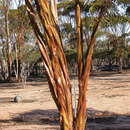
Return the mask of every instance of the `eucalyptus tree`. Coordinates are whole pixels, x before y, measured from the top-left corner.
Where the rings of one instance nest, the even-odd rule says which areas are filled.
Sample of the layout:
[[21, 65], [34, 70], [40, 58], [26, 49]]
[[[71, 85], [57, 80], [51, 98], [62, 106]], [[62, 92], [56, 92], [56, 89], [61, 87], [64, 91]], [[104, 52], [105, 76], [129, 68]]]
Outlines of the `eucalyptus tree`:
[[[54, 0], [49, 1], [45, 0], [25, 0], [30, 20], [31, 23], [37, 38], [37, 43], [39, 47], [43, 60], [44, 65], [46, 69], [48, 76], [48, 80], [49, 86], [52, 96], [59, 111], [60, 115], [60, 123], [61, 129], [66, 130], [84, 130], [87, 117], [86, 114], [86, 101], [88, 82], [91, 65], [92, 56], [93, 52], [94, 45], [96, 40], [95, 35], [99, 27], [102, 20], [106, 14], [107, 9], [111, 6], [112, 3], [111, 0], [96, 0], [92, 2], [91, 0], [90, 4], [91, 8], [90, 10], [95, 9], [96, 11], [95, 20], [91, 30], [91, 34], [90, 39], [88, 42], [88, 47], [87, 47], [85, 59], [84, 60], [83, 53], [82, 28], [81, 17], [81, 7], [80, 0], [74, 0], [75, 20], [76, 28], [76, 32], [77, 54], [78, 76], [79, 97], [78, 100], [77, 111], [76, 118], [74, 115], [72, 101], [72, 93], [71, 88], [72, 88], [68, 71], [68, 67], [67, 62], [64, 51], [63, 44], [64, 46], [62, 39], [58, 21], [57, 12], [56, 1]], [[39, 21], [37, 21], [37, 18], [39, 18]], [[53, 7], [55, 8], [51, 8], [54, 3]]]
[[[26, 58], [26, 57], [24, 53], [25, 42], [34, 42], [32, 39], [33, 36], [34, 38], [33, 33], [31, 27], [29, 24], [29, 19], [27, 13], [26, 7], [23, 2], [25, 1], [21, 0], [17, 0], [14, 2], [16, 2], [14, 7], [12, 7], [13, 1], [11, 0], [1, 0], [0, 12], [1, 17], [0, 20], [1, 23], [0, 24], [1, 29], [0, 29], [1, 51], [1, 65], [3, 69], [1, 70], [5, 70], [4, 74], [5, 74], [4, 78], [5, 76], [6, 78], [6, 70], [8, 73], [8, 78], [9, 80], [14, 72], [15, 72], [16, 79], [17, 81], [21, 81], [21, 74], [22, 62], [24, 61], [23, 56], [24, 55], [25, 60]], [[28, 41], [30, 40], [30, 36], [32, 41]], [[6, 63], [5, 61], [6, 59]], [[3, 71], [2, 72], [3, 74]]]
[[6, 55], [6, 48], [7, 44], [6, 44], [4, 36], [5, 36], [4, 33], [5, 35], [4, 31], [5, 33], [5, 28], [3, 26], [5, 22], [4, 19], [0, 19], [0, 72], [1, 70], [0, 76], [1, 74], [0, 79], [6, 80], [8, 77], [7, 73], [8, 73], [7, 62], [6, 58], [7, 60]]
[[[130, 34], [129, 27], [130, 29], [129, 21], [130, 23], [130, 20], [126, 14], [125, 16], [125, 9], [121, 11], [115, 13], [114, 16], [110, 17], [108, 17], [109, 21], [109, 24], [108, 22], [105, 24], [106, 21], [104, 21], [105, 28], [107, 40], [108, 41], [108, 45], [112, 46], [111, 47], [111, 51], [112, 51], [111, 55], [113, 55], [113, 56], [112, 60], [117, 59], [117, 65], [118, 63], [120, 67], [119, 68], [119, 72], [122, 72], [123, 62], [123, 60], [124, 62], [126, 58], [127, 59], [128, 50], [127, 52], [128, 45], [128, 40], [127, 40]], [[121, 3], [120, 7], [122, 5]], [[111, 61], [110, 59], [109, 61]]]
[[130, 24], [129, 26], [130, 21], [129, 17], [126, 14], [127, 6], [126, 6], [128, 1], [118, 0], [114, 1], [114, 3], [115, 3], [109, 12], [109, 15], [102, 21], [101, 26], [101, 30], [96, 34], [100, 37], [98, 42], [97, 42], [94, 56], [95, 60], [97, 59], [101, 59], [97, 61], [101, 61], [100, 63], [101, 65], [101, 62], [106, 64], [109, 65], [109, 69], [113, 70], [112, 69], [112, 65], [115, 64], [120, 66], [119, 68], [119, 72], [122, 72], [123, 63], [127, 62], [128, 50], [128, 41], [130, 33], [129, 32]]
[[5, 55], [6, 53], [6, 57], [8, 72], [8, 80], [10, 80], [11, 76], [11, 66], [12, 62], [11, 55], [11, 46], [10, 39], [9, 24], [9, 14], [10, 2], [12, 1], [8, 0], [1, 0], [0, 3], [0, 7], [1, 19], [1, 21], [3, 17], [4, 21], [4, 26], [5, 24], [3, 34], [1, 34], [2, 38], [3, 38], [5, 43], [6, 43], [6, 50], [5, 48], [6, 52]]
[[15, 51], [15, 56], [14, 60], [16, 64], [15, 65], [15, 71], [16, 79], [17, 81], [21, 81], [21, 71], [22, 65], [21, 67], [22, 61], [22, 56], [23, 54], [22, 49], [24, 48], [25, 44], [26, 40], [27, 42], [27, 38], [30, 34], [31, 36], [31, 30], [29, 24], [29, 20], [27, 16], [27, 13], [25, 5], [24, 6], [22, 2], [21, 4], [21, 0], [20, 0], [16, 2], [18, 3], [16, 4], [18, 4], [16, 8], [14, 9], [10, 9], [9, 18], [10, 28], [12, 40]]

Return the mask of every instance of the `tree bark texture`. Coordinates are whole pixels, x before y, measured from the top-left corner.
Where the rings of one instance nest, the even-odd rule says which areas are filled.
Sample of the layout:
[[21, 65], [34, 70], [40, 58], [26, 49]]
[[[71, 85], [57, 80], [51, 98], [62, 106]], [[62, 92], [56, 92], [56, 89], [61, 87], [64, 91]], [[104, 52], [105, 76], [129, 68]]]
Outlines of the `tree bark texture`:
[[97, 31], [103, 15], [102, 16], [102, 11], [100, 11], [97, 20], [94, 25], [93, 29], [86, 54], [85, 63], [83, 61], [83, 47], [82, 36], [81, 11], [80, 2], [79, 0], [75, 0], [75, 12], [76, 26], [77, 48], [77, 55], [78, 73], [79, 95], [77, 111], [77, 114], [76, 119], [74, 116], [72, 102], [72, 96], [70, 80], [67, 63], [65, 55], [63, 48], [62, 38], [60, 32], [60, 30], [58, 24], [57, 14], [56, 1], [54, 0], [50, 2], [46, 0], [34, 0], [39, 18], [40, 21], [44, 30], [44, 33], [41, 32], [36, 19], [36, 12], [33, 7], [32, 5], [32, 1], [30, 0], [25, 0], [26, 2], [28, 12], [30, 20], [36, 36], [37, 38], [37, 44], [41, 53], [43, 60], [44, 65], [46, 69], [48, 76], [48, 80], [50, 91], [59, 111], [60, 115], [60, 122], [61, 130], [84, 130], [87, 117], [86, 114], [86, 101], [88, 82], [91, 65], [91, 61], [95, 42], [95, 35]]

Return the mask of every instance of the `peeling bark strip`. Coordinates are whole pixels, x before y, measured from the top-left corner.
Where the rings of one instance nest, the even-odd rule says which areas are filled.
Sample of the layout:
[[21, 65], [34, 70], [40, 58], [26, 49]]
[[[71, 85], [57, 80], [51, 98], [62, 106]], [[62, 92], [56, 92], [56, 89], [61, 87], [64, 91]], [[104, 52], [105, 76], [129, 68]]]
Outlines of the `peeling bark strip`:
[[57, 22], [58, 22], [58, 18], [57, 5], [57, 0], [52, 0], [50, 1], [51, 5], [51, 11], [56, 21]]
[[[98, 19], [95, 23], [88, 46], [88, 49], [86, 54], [85, 63], [83, 61], [83, 45], [82, 40], [81, 19], [81, 15], [80, 0], [74, 0], [75, 2], [75, 17], [76, 21], [77, 49], [77, 55], [78, 73], [79, 91], [79, 95], [77, 111], [77, 116], [75, 119], [74, 117], [72, 101], [72, 97], [70, 80], [69, 76], [67, 63], [63, 48], [62, 38], [61, 38], [58, 25], [57, 26], [58, 20], [56, 2], [55, 0], [34, 0], [36, 9], [35, 11], [32, 4], [32, 0], [25, 0], [26, 3], [29, 16], [35, 34], [37, 38], [37, 43], [42, 56], [44, 65], [46, 69], [48, 75], [48, 79], [50, 91], [59, 111], [60, 115], [60, 122], [61, 130], [83, 130], [85, 129], [86, 117], [86, 95], [87, 89], [90, 70], [91, 62], [95, 40], [95, 35], [98, 29], [98, 28], [103, 16], [103, 10], [101, 9], [99, 13]], [[41, 23], [44, 30], [44, 34], [42, 33], [41, 32], [36, 19], [36, 14], [39, 18]]]
[[76, 22], [77, 28], [76, 26], [77, 40], [77, 57], [78, 71], [78, 75], [79, 77], [78, 78], [80, 79], [82, 74], [83, 68], [83, 47], [82, 38], [82, 34], [81, 25], [82, 27], [81, 22], [81, 10], [79, 1], [76, 0], [75, 11], [75, 16]]

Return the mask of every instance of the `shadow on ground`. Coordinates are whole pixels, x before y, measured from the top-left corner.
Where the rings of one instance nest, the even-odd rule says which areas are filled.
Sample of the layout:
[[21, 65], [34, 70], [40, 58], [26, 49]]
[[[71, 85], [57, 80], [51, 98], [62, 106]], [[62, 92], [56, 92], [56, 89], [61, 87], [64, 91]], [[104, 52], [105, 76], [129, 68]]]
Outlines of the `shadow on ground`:
[[111, 112], [105, 111], [101, 111], [95, 110], [90, 108], [88, 111], [88, 121], [87, 119], [88, 125], [87, 124], [88, 128], [87, 130], [130, 130], [130, 114], [121, 115]]
[[[106, 111], [101, 111], [95, 110], [90, 108], [89, 110], [88, 108], [88, 117], [87, 124], [88, 128], [85, 129], [87, 130], [130, 130], [130, 115], [118, 115], [114, 113]], [[21, 114], [16, 117], [14, 117], [10, 120], [0, 120], [0, 123], [6, 123], [6, 124], [11, 122], [15, 122], [16, 125], [28, 125], [32, 124], [41, 125], [47, 125], [58, 126], [59, 124], [59, 115], [57, 110], [55, 109], [50, 109], [46, 110], [34, 110], [29, 112], [23, 113]], [[53, 130], [55, 130], [54, 128]]]
[[23, 88], [22, 83], [0, 83], [0, 89], [22, 89]]
[[46, 125], [44, 124], [54, 125], [58, 125], [59, 123], [59, 115], [57, 110], [55, 109], [49, 109], [47, 110], [34, 110], [30, 112], [28, 112], [21, 114], [18, 116], [13, 118], [12, 120], [18, 123], [22, 123], [22, 122], [24, 123], [31, 124]]
[[124, 72], [122, 73], [114, 72], [104, 71], [102, 72], [93, 72], [89, 75], [92, 77], [94, 76], [95, 77], [110, 77], [116, 75], [116, 77], [122, 75], [126, 75], [128, 73]]

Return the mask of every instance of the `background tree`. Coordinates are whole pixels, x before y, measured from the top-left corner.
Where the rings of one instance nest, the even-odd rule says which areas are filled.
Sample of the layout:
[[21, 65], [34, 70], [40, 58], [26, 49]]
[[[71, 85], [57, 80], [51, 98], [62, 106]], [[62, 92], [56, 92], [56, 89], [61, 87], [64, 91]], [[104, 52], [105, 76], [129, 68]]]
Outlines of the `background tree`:
[[27, 15], [26, 7], [23, 5], [22, 5], [21, 1], [18, 1], [18, 4], [16, 9], [10, 9], [9, 17], [10, 29], [12, 35], [11, 36], [13, 40], [12, 42], [14, 43], [13, 46], [14, 46], [15, 54], [15, 69], [16, 79], [17, 81], [21, 81], [21, 76], [22, 60], [21, 62], [22, 56], [22, 49], [24, 48], [25, 44], [25, 43], [27, 40], [27, 35], [30, 35], [31, 33], [30, 27], [29, 25], [29, 21]]
[[[22, 75], [21, 71], [23, 66], [22, 64], [24, 64], [27, 72], [27, 67], [29, 72], [31, 72], [34, 64], [32, 64], [32, 62], [36, 62], [39, 57], [39, 55], [37, 47], [32, 44], [36, 41], [35, 40], [34, 35], [32, 31], [31, 27], [29, 24], [29, 20], [27, 12], [26, 7], [23, 2], [25, 1], [17, 0], [14, 7], [13, 5], [12, 7], [14, 1], [9, 1], [8, 12], [8, 23], [7, 21], [8, 27], [8, 36], [7, 33], [7, 28], [5, 20], [5, 1], [1, 0], [0, 3], [0, 80], [7, 80], [14, 81], [14, 80], [19, 82], [23, 79], [21, 79]], [[8, 61], [8, 56], [10, 57], [11, 61], [10, 62], [10, 67], [7, 66], [9, 66]], [[7, 44], [8, 46], [9, 43], [10, 55], [8, 53]], [[9, 67], [10, 69], [10, 77], [9, 75], [8, 69]], [[8, 45], [7, 43], [7, 35], [9, 40]], [[15, 78], [16, 76], [16, 80]]]
[[5, 24], [4, 29], [2, 32], [4, 33], [0, 35], [3, 37], [1, 37], [6, 45], [5, 46], [5, 51], [6, 51], [5, 55], [7, 63], [7, 67], [8, 77], [7, 75], [9, 81], [11, 77], [11, 66], [12, 62], [11, 55], [11, 45], [10, 40], [9, 25], [9, 13], [10, 1], [8, 0], [1, 0], [0, 3], [1, 1], [0, 5], [1, 3], [1, 13], [4, 18], [4, 26]]

